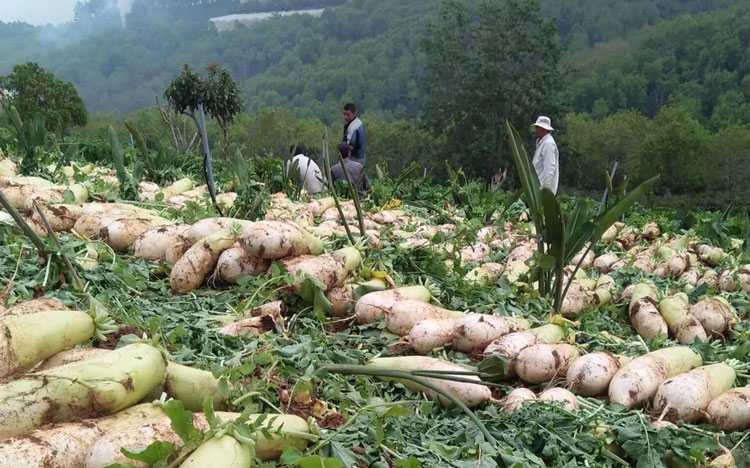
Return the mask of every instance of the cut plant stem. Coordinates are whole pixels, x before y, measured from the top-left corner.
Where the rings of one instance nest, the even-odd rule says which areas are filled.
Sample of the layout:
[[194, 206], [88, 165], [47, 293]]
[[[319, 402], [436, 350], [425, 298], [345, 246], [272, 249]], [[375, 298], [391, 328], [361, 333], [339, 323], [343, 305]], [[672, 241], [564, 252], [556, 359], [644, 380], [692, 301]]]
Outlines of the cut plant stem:
[[59, 252], [67, 266], [78, 290], [83, 291], [84, 287], [80, 278], [77, 274], [72, 264], [64, 251], [62, 246], [54, 231], [50, 225], [46, 217], [40, 208], [36, 200], [34, 200], [33, 205], [49, 234], [55, 243], [59, 250]]

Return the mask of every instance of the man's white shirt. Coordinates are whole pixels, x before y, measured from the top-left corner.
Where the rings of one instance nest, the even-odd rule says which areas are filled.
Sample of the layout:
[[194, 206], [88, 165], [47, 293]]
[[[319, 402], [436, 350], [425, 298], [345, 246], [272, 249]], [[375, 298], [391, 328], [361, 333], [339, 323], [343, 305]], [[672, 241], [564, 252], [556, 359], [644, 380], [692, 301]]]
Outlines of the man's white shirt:
[[547, 133], [543, 138], [537, 140], [536, 149], [533, 159], [533, 164], [539, 179], [541, 187], [547, 187], [555, 194], [558, 188], [560, 167], [559, 162], [559, 154], [557, 146], [551, 134]]
[[298, 154], [288, 161], [287, 162], [287, 170], [296, 161], [297, 163], [301, 181], [302, 181], [305, 189], [311, 194], [315, 194], [321, 192], [323, 189], [323, 181], [325, 180], [319, 167], [313, 160], [303, 154]]

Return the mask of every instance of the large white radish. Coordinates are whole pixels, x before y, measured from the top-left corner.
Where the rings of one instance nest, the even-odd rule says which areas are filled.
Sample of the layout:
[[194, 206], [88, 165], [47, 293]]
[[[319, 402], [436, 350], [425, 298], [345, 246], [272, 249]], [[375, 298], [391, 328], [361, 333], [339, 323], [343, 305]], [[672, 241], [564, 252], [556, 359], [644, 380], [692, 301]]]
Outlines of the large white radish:
[[270, 261], [251, 256], [243, 248], [233, 247], [222, 252], [217, 261], [216, 270], [220, 278], [225, 282], [231, 284], [236, 284], [238, 279], [242, 276], [258, 276], [264, 274], [270, 265]]
[[396, 302], [409, 299], [424, 302], [429, 302], [432, 297], [430, 291], [424, 286], [405, 286], [385, 291], [376, 291], [364, 295], [358, 299], [355, 305], [355, 322], [359, 324], [365, 324], [378, 322], [384, 316], [385, 312], [389, 311]]
[[[401, 371], [409, 372], [420, 371], [466, 372], [468, 369], [462, 366], [434, 358], [422, 356], [403, 356], [399, 357], [375, 358], [367, 366], [382, 370]], [[470, 408], [483, 404], [491, 399], [491, 393], [488, 387], [480, 384], [481, 380], [475, 376], [459, 375], [462, 379], [477, 381], [477, 384], [432, 378], [424, 378], [425, 381], [450, 394]], [[449, 406], [453, 403], [448, 399], [427, 388], [408, 380], [400, 380], [396, 380], [406, 387], [415, 390], [424, 392], [428, 397], [433, 399], [437, 398], [443, 405]]]
[[499, 338], [493, 341], [485, 348], [484, 353], [485, 356], [496, 354], [503, 356], [509, 362], [507, 378], [515, 376], [515, 360], [520, 352], [524, 349], [532, 345], [545, 343], [550, 344], [556, 343], [562, 339], [564, 335], [564, 331], [560, 326], [553, 324], [550, 324], [527, 330], [510, 333]]
[[536, 384], [548, 382], [554, 379], [565, 375], [569, 367], [580, 355], [579, 351], [575, 346], [568, 344], [537, 344], [525, 348], [519, 353], [515, 361], [515, 370], [521, 380], [528, 383]]
[[630, 359], [623, 356], [617, 356], [610, 353], [602, 351], [588, 354], [582, 356], [573, 362], [568, 369], [566, 380], [567, 386], [573, 390], [578, 394], [584, 396], [596, 396], [606, 392], [613, 377], [622, 365], [630, 361]]
[[44, 311], [51, 310], [60, 310], [58, 311], [70, 310], [63, 303], [55, 299], [49, 298], [40, 298], [26, 301], [17, 304], [0, 313], [0, 321], [2, 317], [8, 315], [22, 315]]
[[33, 369], [36, 372], [45, 370], [64, 365], [87, 360], [102, 354], [106, 354], [112, 351], [107, 349], [97, 348], [73, 348], [65, 350], [59, 352], [46, 359]]
[[526, 388], [516, 388], [509, 393], [505, 398], [503, 402], [503, 413], [509, 414], [514, 412], [521, 408], [524, 402], [536, 400], [537, 398], [533, 391]]
[[280, 259], [285, 257], [311, 254], [318, 255], [323, 251], [322, 241], [295, 224], [276, 221], [258, 221], [246, 228], [239, 240], [240, 246], [251, 256], [264, 259]]
[[679, 346], [660, 349], [634, 359], [620, 368], [611, 380], [608, 391], [610, 402], [620, 404], [629, 409], [640, 405], [655, 395], [659, 385], [669, 378], [689, 371], [694, 368], [702, 365], [702, 357], [687, 347]]
[[388, 330], [394, 334], [402, 336], [408, 334], [415, 324], [422, 320], [430, 318], [454, 318], [463, 317], [466, 313], [445, 309], [438, 306], [421, 301], [409, 300], [402, 300], [393, 304], [392, 308], [385, 313], [385, 323]]
[[147, 231], [156, 226], [173, 224], [170, 221], [156, 218], [123, 218], [108, 224], [102, 230], [101, 237], [116, 251], [123, 251], [135, 243], [140, 236]]
[[740, 321], [736, 311], [727, 300], [719, 296], [714, 297], [705, 297], [690, 308], [690, 314], [697, 318], [707, 333], [716, 336], [722, 336], [730, 330]]
[[472, 351], [478, 349], [484, 350], [490, 342], [502, 336], [516, 331], [528, 329], [530, 326], [528, 321], [522, 318], [498, 316], [486, 314], [469, 314], [464, 317], [456, 321], [454, 332], [454, 348], [460, 351]]
[[681, 344], [692, 344], [696, 339], [703, 342], [707, 341], [707, 334], [698, 319], [689, 313], [689, 301], [687, 295], [683, 293], [679, 293], [664, 299], [659, 304], [659, 310], [674, 338]]
[[235, 224], [238, 224], [245, 227], [251, 223], [249, 221], [232, 218], [207, 218], [198, 221], [192, 225], [185, 235], [188, 240], [190, 245], [194, 244], [207, 237], [219, 231], [230, 228]]
[[662, 415], [664, 419], [675, 422], [680, 421], [689, 423], [700, 420], [713, 399], [733, 386], [736, 375], [734, 368], [724, 363], [699, 367], [686, 373], [675, 376], [663, 382], [659, 387], [653, 400], [653, 410]]
[[564, 402], [563, 408], [570, 410], [575, 410], [579, 408], [579, 404], [576, 396], [566, 389], [558, 387], [554, 387], [546, 390], [541, 393], [538, 398], [540, 400], [558, 402]]
[[140, 235], [136, 240], [134, 244], [134, 256], [137, 258], [142, 258], [149, 261], [160, 261], [165, 259], [167, 251], [172, 245], [179, 241], [180, 237], [190, 228], [190, 225], [161, 225], [150, 229]]
[[647, 340], [651, 340], [661, 335], [667, 335], [668, 331], [667, 325], [657, 306], [649, 296], [635, 301], [631, 301], [629, 310], [630, 320], [636, 332], [642, 337]]
[[145, 344], [132, 344], [82, 362], [60, 366], [37, 373], [27, 374], [0, 386], [0, 434], [0, 440], [21, 434], [47, 423], [62, 422], [88, 417], [112, 414], [135, 404], [164, 380], [166, 364], [160, 350]]
[[708, 406], [707, 411], [707, 418], [710, 423], [723, 431], [741, 431], [750, 428], [750, 386], [745, 386], [731, 389], [722, 393], [713, 399]]
[[352, 272], [358, 267], [361, 262], [361, 255], [357, 249], [352, 247], [348, 247], [329, 253], [317, 256], [303, 256], [284, 261], [288, 271], [294, 276], [294, 284], [293, 288], [297, 293], [301, 293], [301, 287], [303, 283], [308, 275], [316, 279], [324, 284], [328, 290], [342, 285], [349, 275]]
[[207, 275], [216, 264], [221, 253], [233, 245], [238, 235], [233, 229], [224, 229], [216, 232], [199, 241], [188, 249], [173, 266], [170, 276], [170, 283], [173, 294], [177, 295], [186, 293], [199, 287]]
[[458, 318], [430, 318], [419, 321], [412, 327], [409, 333], [409, 343], [416, 353], [423, 355], [428, 353], [438, 347], [443, 346], [449, 343], [453, 340], [455, 325]]

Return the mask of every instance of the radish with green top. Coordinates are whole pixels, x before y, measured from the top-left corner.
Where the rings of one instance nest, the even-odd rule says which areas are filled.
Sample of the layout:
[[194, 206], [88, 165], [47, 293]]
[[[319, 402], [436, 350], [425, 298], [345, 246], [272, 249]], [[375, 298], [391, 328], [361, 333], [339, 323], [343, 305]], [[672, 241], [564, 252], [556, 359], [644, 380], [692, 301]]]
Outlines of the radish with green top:
[[690, 309], [690, 314], [697, 318], [707, 333], [716, 336], [722, 336], [739, 323], [739, 318], [736, 311], [728, 301], [719, 295], [714, 297], [705, 297], [695, 304]]
[[622, 365], [630, 361], [630, 359], [623, 356], [617, 356], [607, 352], [595, 352], [582, 356], [573, 362], [568, 369], [566, 378], [567, 386], [573, 390], [578, 394], [584, 396], [596, 396], [606, 392], [613, 377]]
[[695, 422], [701, 419], [712, 400], [733, 386], [736, 376], [734, 369], [730, 365], [722, 363], [699, 367], [686, 373], [669, 378], [660, 385], [653, 400], [653, 410], [662, 415], [664, 419], [671, 421]]
[[426, 354], [434, 349], [445, 345], [453, 341], [455, 326], [458, 316], [451, 318], [430, 318], [419, 321], [410, 329], [408, 341], [415, 352], [422, 355]]
[[322, 241], [295, 224], [275, 221], [259, 221], [252, 224], [245, 229], [239, 240], [240, 247], [253, 257], [264, 259], [280, 259], [285, 257], [311, 254], [318, 255], [323, 251]]
[[409, 299], [395, 302], [390, 310], [386, 311], [385, 316], [385, 323], [387, 328], [390, 332], [400, 336], [407, 335], [412, 328], [421, 320], [432, 318], [457, 318], [467, 315], [463, 312], [449, 310], [429, 303]]
[[707, 408], [707, 418], [709, 422], [720, 430], [725, 431], [742, 431], [750, 428], [750, 386], [732, 388], [715, 397], [709, 404]]
[[565, 376], [569, 366], [581, 355], [575, 346], [568, 344], [537, 344], [524, 348], [518, 355], [514, 364], [515, 370], [520, 379], [527, 383], [538, 384], [551, 381], [556, 378]]
[[696, 339], [703, 342], [707, 341], [707, 336], [706, 332], [696, 317], [689, 313], [689, 301], [687, 295], [683, 293], [678, 293], [670, 297], [663, 299], [659, 304], [659, 310], [670, 331], [676, 340], [681, 344], [692, 344]]
[[430, 290], [427, 287], [421, 286], [406, 286], [384, 291], [377, 291], [366, 294], [359, 298], [355, 305], [355, 322], [358, 324], [366, 324], [378, 322], [384, 316], [385, 312], [390, 310], [397, 301], [404, 300], [415, 300], [423, 302], [429, 302], [432, 297]]
[[702, 365], [702, 357], [687, 347], [680, 346], [660, 349], [634, 359], [620, 368], [611, 380], [608, 391], [610, 402], [622, 405], [629, 409], [636, 407], [649, 400], [656, 394], [659, 385], [669, 378], [689, 371]]
[[111, 414], [133, 405], [149, 393], [164, 380], [166, 364], [160, 350], [145, 344], [132, 344], [82, 362], [57, 367], [40, 372], [25, 375], [0, 386], [0, 434], [0, 440], [26, 432], [47, 423], [71, 421], [79, 418]]
[[454, 331], [454, 336], [453, 341], [455, 349], [466, 352], [479, 349], [483, 350], [494, 340], [504, 335], [517, 331], [529, 329], [530, 325], [528, 321], [522, 318], [498, 316], [487, 314], [469, 314], [456, 321]]
[[[409, 372], [419, 371], [467, 372], [467, 368], [440, 359], [422, 356], [404, 356], [400, 357], [375, 358], [367, 366], [380, 370]], [[479, 382], [477, 384], [432, 378], [423, 378], [429, 383], [454, 396], [468, 407], [472, 408], [491, 400], [491, 393], [487, 386], [478, 384], [481, 380], [476, 376], [458, 375], [463, 379]], [[410, 389], [424, 392], [428, 397], [433, 399], [437, 398], [443, 405], [449, 406], [453, 403], [441, 395], [410, 380], [396, 380], [400, 383]]]

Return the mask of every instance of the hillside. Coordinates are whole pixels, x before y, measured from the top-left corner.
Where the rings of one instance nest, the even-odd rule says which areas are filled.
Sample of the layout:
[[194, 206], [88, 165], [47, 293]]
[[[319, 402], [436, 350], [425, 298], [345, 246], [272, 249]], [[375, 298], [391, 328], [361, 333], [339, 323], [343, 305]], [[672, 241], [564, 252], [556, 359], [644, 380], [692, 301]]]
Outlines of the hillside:
[[[356, 100], [364, 109], [381, 111], [387, 116], [418, 113], [417, 95], [422, 59], [419, 46], [426, 23], [434, 18], [441, 0], [406, 2], [398, 0], [357, 0], [342, 4], [341, 0], [226, 1], [194, 2], [191, 8], [176, 0], [138, 0], [129, 15], [122, 16], [105, 2], [92, 0], [76, 9], [76, 22], [55, 28], [0, 23], [0, 39], [5, 53], [0, 56], [0, 75], [8, 73], [16, 63], [34, 60], [77, 86], [89, 110], [129, 112], [152, 104], [184, 62], [199, 68], [214, 60], [227, 65], [243, 88], [247, 109], [254, 110], [267, 105], [292, 108], [304, 115], [329, 119], [343, 100]], [[623, 67], [651, 68], [661, 41], [683, 41], [714, 27], [725, 29], [733, 14], [720, 13], [705, 20], [700, 16], [674, 26], [658, 23], [688, 13], [701, 13], [739, 2], [726, 0], [713, 2], [662, 0], [657, 2], [621, 0], [608, 8], [593, 0], [541, 1], [541, 14], [556, 20], [561, 41], [573, 54], [573, 64], [584, 63], [608, 49], [600, 47], [590, 51], [589, 47], [607, 41], [620, 41], [646, 26], [658, 24], [664, 35], [653, 35], [645, 52], [618, 65], [611, 73], [622, 73]], [[605, 63], [590, 75], [581, 77], [573, 91], [575, 110], [593, 111], [595, 100], [604, 99], [597, 107], [598, 112], [631, 107], [651, 113], [666, 101], [635, 96], [607, 96], [615, 92], [600, 83], [603, 79], [618, 84], [617, 77], [596, 75], [612, 67]], [[219, 34], [208, 18], [227, 14], [327, 7], [319, 18], [300, 15], [274, 18]], [[669, 80], [694, 80], [693, 76], [677, 74]], [[692, 30], [684, 23], [692, 21], [703, 31]], [[626, 71], [624, 86], [627, 90], [631, 74]], [[707, 47], [706, 56], [717, 56]], [[636, 79], [631, 86], [644, 84]], [[719, 38], [711, 42], [720, 47]], [[697, 75], [704, 70], [694, 67]]]

